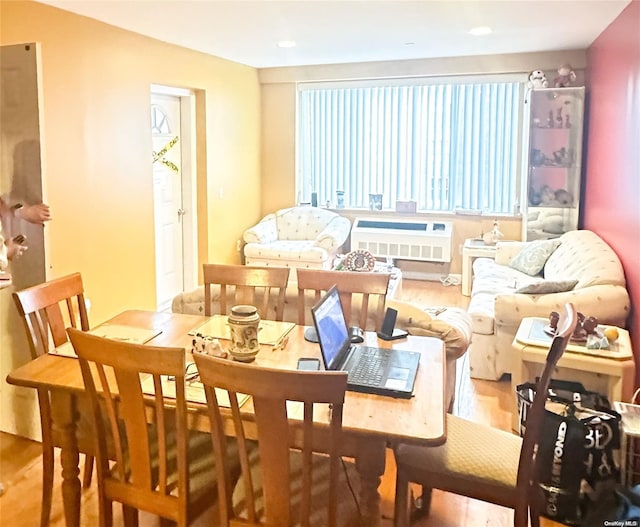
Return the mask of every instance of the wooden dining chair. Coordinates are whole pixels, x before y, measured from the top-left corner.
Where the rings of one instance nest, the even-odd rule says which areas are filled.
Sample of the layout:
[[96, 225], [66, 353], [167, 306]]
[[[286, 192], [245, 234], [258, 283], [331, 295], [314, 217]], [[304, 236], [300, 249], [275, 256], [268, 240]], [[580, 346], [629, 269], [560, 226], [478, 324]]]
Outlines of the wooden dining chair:
[[113, 522], [113, 502], [122, 503], [125, 525], [138, 526], [138, 510], [143, 510], [175, 523], [180, 527], [187, 525], [215, 502], [217, 493], [210, 435], [206, 433], [189, 433], [187, 426], [187, 412], [185, 392], [185, 350], [181, 348], [158, 347], [108, 339], [69, 328], [68, 333], [79, 360], [84, 384], [90, 400], [95, 434], [100, 526], [109, 527]]
[[[67, 325], [85, 331], [89, 330], [89, 325], [81, 273], [75, 273], [59, 278], [13, 293], [13, 298], [26, 331], [30, 352], [33, 359], [68, 341], [66, 330]], [[42, 434], [43, 466], [43, 477], [41, 526], [48, 526], [51, 508], [54, 473], [54, 447], [60, 446], [60, 441], [56, 433], [52, 430], [50, 394], [46, 389], [38, 389], [38, 397]], [[91, 444], [87, 445], [90, 435], [81, 422], [78, 437], [80, 451], [91, 452]], [[94, 458], [88, 453], [85, 458], [83, 484], [85, 488], [90, 485]], [[82, 404], [81, 397], [78, 404]]]
[[[330, 289], [333, 285], [337, 286], [347, 321], [351, 325], [357, 325], [364, 330], [379, 330], [383, 320], [387, 293], [391, 274], [383, 273], [335, 271], [297, 268], [298, 294], [298, 324], [306, 326], [306, 318], [312, 305], [318, 302], [323, 294]], [[354, 304], [360, 306], [359, 316], [354, 320]], [[313, 292], [311, 306], [306, 301], [308, 291]], [[373, 324], [368, 323], [370, 305], [371, 305]]]
[[576, 325], [577, 313], [573, 304], [566, 304], [566, 318], [552, 341], [542, 374], [537, 383], [535, 397], [527, 415], [526, 430], [523, 439], [511, 433], [469, 421], [450, 414], [446, 415], [446, 443], [436, 447], [421, 447], [403, 444], [397, 445], [394, 449], [397, 468], [394, 527], [406, 527], [409, 523], [409, 483], [422, 485], [422, 505], [419, 514], [428, 514], [431, 500], [431, 492], [434, 488], [485, 501], [514, 509], [514, 527], [527, 527], [530, 518], [532, 527], [537, 527], [539, 519], [538, 480], [534, 454], [542, 435], [545, 403], [553, 369], [564, 352]]
[[212, 285], [217, 284], [220, 288], [218, 300], [221, 314], [229, 314], [231, 307], [238, 304], [247, 304], [256, 306], [261, 319], [283, 321], [285, 295], [290, 269], [285, 267], [266, 267], [214, 264], [204, 264], [203, 268], [205, 299], [205, 316], [211, 316], [212, 296]]
[[[242, 519], [242, 525], [284, 527], [300, 526], [333, 527], [346, 524], [358, 516], [356, 501], [348, 482], [357, 487], [359, 480], [352, 462], [341, 462], [342, 416], [347, 377], [345, 372], [307, 372], [266, 368], [236, 362], [196, 353], [195, 359], [207, 399], [219, 489], [220, 526], [227, 527]], [[247, 425], [244, 421], [241, 394], [250, 395], [255, 416]], [[238, 458], [242, 474], [234, 486], [229, 465]], [[231, 449], [225, 433], [232, 429], [236, 439]], [[314, 424], [314, 416], [324, 421], [323, 425]], [[323, 454], [315, 453], [318, 445], [322, 446]], [[290, 449], [291, 440], [295, 441], [296, 449]], [[257, 437], [258, 447], [250, 439]]]

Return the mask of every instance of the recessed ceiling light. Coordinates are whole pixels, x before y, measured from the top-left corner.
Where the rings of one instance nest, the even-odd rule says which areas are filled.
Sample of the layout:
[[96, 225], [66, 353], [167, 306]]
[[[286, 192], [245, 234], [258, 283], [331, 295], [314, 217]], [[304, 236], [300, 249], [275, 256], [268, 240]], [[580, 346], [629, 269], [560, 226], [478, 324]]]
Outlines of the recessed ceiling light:
[[480, 26], [470, 29], [468, 33], [475, 36], [482, 36], [487, 35], [492, 33], [493, 31], [490, 27], [486, 26]]
[[278, 42], [277, 46], [281, 48], [292, 48], [296, 46], [296, 42], [294, 41], [288, 40], [284, 40], [286, 41], [282, 41]]

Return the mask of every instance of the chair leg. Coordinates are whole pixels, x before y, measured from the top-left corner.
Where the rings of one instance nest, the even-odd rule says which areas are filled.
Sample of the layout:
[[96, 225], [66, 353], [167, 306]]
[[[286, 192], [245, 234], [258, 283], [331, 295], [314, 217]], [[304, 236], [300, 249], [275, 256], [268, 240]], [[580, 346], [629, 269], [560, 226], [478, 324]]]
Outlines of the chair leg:
[[99, 503], [99, 513], [100, 527], [113, 527], [113, 504], [111, 501], [107, 500], [102, 497], [102, 491], [103, 490], [99, 489], [100, 498]]
[[138, 510], [132, 507], [123, 504], [123, 515], [124, 523], [125, 527], [138, 527]]
[[49, 399], [49, 393], [45, 390], [39, 389], [37, 393], [40, 412], [41, 431], [42, 439], [42, 457], [43, 461], [42, 470], [42, 496], [41, 519], [41, 527], [48, 527], [50, 522], [50, 516], [52, 504], [52, 498], [54, 474], [54, 453], [51, 409]]
[[85, 460], [84, 464], [82, 485], [85, 489], [90, 487], [91, 483], [94, 461], [94, 457], [89, 454], [85, 455]]
[[401, 468], [398, 466], [396, 476], [395, 502], [394, 507], [394, 527], [409, 527], [409, 483], [408, 479]]
[[43, 451], [42, 480], [42, 496], [41, 519], [40, 523], [41, 527], [48, 527], [50, 522], [50, 516], [52, 504], [52, 498], [54, 474], [54, 449], [50, 441], [46, 441], [43, 434], [43, 440], [42, 447]]
[[421, 495], [414, 500], [413, 507], [411, 515], [411, 522], [420, 518], [428, 516], [430, 512], [430, 508], [432, 499], [432, 488], [422, 485], [421, 488]]

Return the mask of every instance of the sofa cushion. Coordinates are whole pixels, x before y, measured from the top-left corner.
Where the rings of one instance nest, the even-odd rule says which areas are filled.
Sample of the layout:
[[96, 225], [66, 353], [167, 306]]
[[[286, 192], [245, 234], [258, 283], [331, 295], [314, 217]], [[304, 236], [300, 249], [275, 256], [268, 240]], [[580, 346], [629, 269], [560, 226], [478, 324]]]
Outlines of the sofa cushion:
[[491, 293], [474, 293], [471, 298], [470, 302], [467, 309], [472, 321], [472, 332], [476, 334], [492, 335], [494, 331], [495, 305], [495, 295]]
[[333, 212], [317, 207], [292, 207], [294, 208], [280, 210], [276, 214], [276, 219], [278, 235], [278, 240], [315, 240], [318, 236], [325, 228], [337, 215]]
[[525, 285], [516, 289], [515, 293], [526, 294], [541, 294], [563, 292], [570, 291], [575, 287], [578, 282], [577, 278], [576, 280], [560, 280], [556, 281], [550, 280], [543, 280]]
[[526, 245], [514, 258], [509, 265], [515, 269], [531, 276], [539, 275], [552, 253], [557, 249], [561, 242], [559, 239], [554, 239], [550, 240], [536, 240]]
[[514, 292], [516, 288], [538, 281], [539, 277], [532, 277], [508, 266], [498, 264], [493, 260], [489, 258], [478, 258], [473, 262], [474, 278], [472, 288], [472, 296], [481, 293], [486, 293], [494, 296], [498, 294], [509, 294]]
[[278, 240], [268, 244], [247, 244], [244, 249], [246, 257], [257, 259], [268, 259], [297, 260], [301, 262], [324, 262], [328, 257], [327, 251], [321, 247], [316, 246], [314, 240], [305, 241], [283, 240]]
[[558, 249], [549, 257], [544, 269], [544, 278], [549, 280], [579, 279], [576, 289], [597, 285], [615, 285], [626, 287], [625, 275], [620, 260], [614, 251], [605, 241], [592, 231], [584, 230], [566, 232], [560, 239], [562, 243]]

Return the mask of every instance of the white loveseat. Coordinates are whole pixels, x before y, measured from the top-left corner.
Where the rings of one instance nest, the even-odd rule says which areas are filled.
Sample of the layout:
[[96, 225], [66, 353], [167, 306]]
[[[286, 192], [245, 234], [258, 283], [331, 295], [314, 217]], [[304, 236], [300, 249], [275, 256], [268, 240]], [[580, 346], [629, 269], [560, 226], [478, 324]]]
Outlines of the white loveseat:
[[[472, 336], [469, 351], [469, 361], [472, 378], [497, 380], [504, 374], [513, 372], [513, 358], [512, 343], [522, 318], [528, 317], [548, 317], [551, 311], [563, 312], [564, 303], [572, 302], [578, 310], [587, 316], [595, 316], [602, 323], [625, 327], [630, 308], [630, 302], [623, 269], [619, 259], [610, 246], [591, 230], [568, 231], [559, 238], [560, 244], [547, 260], [540, 276], [531, 276], [513, 268], [509, 265], [525, 245], [538, 242], [498, 242], [495, 260], [487, 258], [476, 259], [473, 265], [474, 278], [468, 311], [472, 320]], [[519, 289], [530, 284], [550, 286], [563, 281], [577, 281], [570, 291], [533, 294], [515, 293]]]
[[245, 263], [248, 265], [298, 267], [317, 269], [331, 269], [335, 256], [350, 234], [351, 224], [348, 219], [326, 209], [309, 206], [301, 206], [280, 210], [265, 217], [256, 225], [245, 232], [243, 237], [246, 244], [244, 248]]

